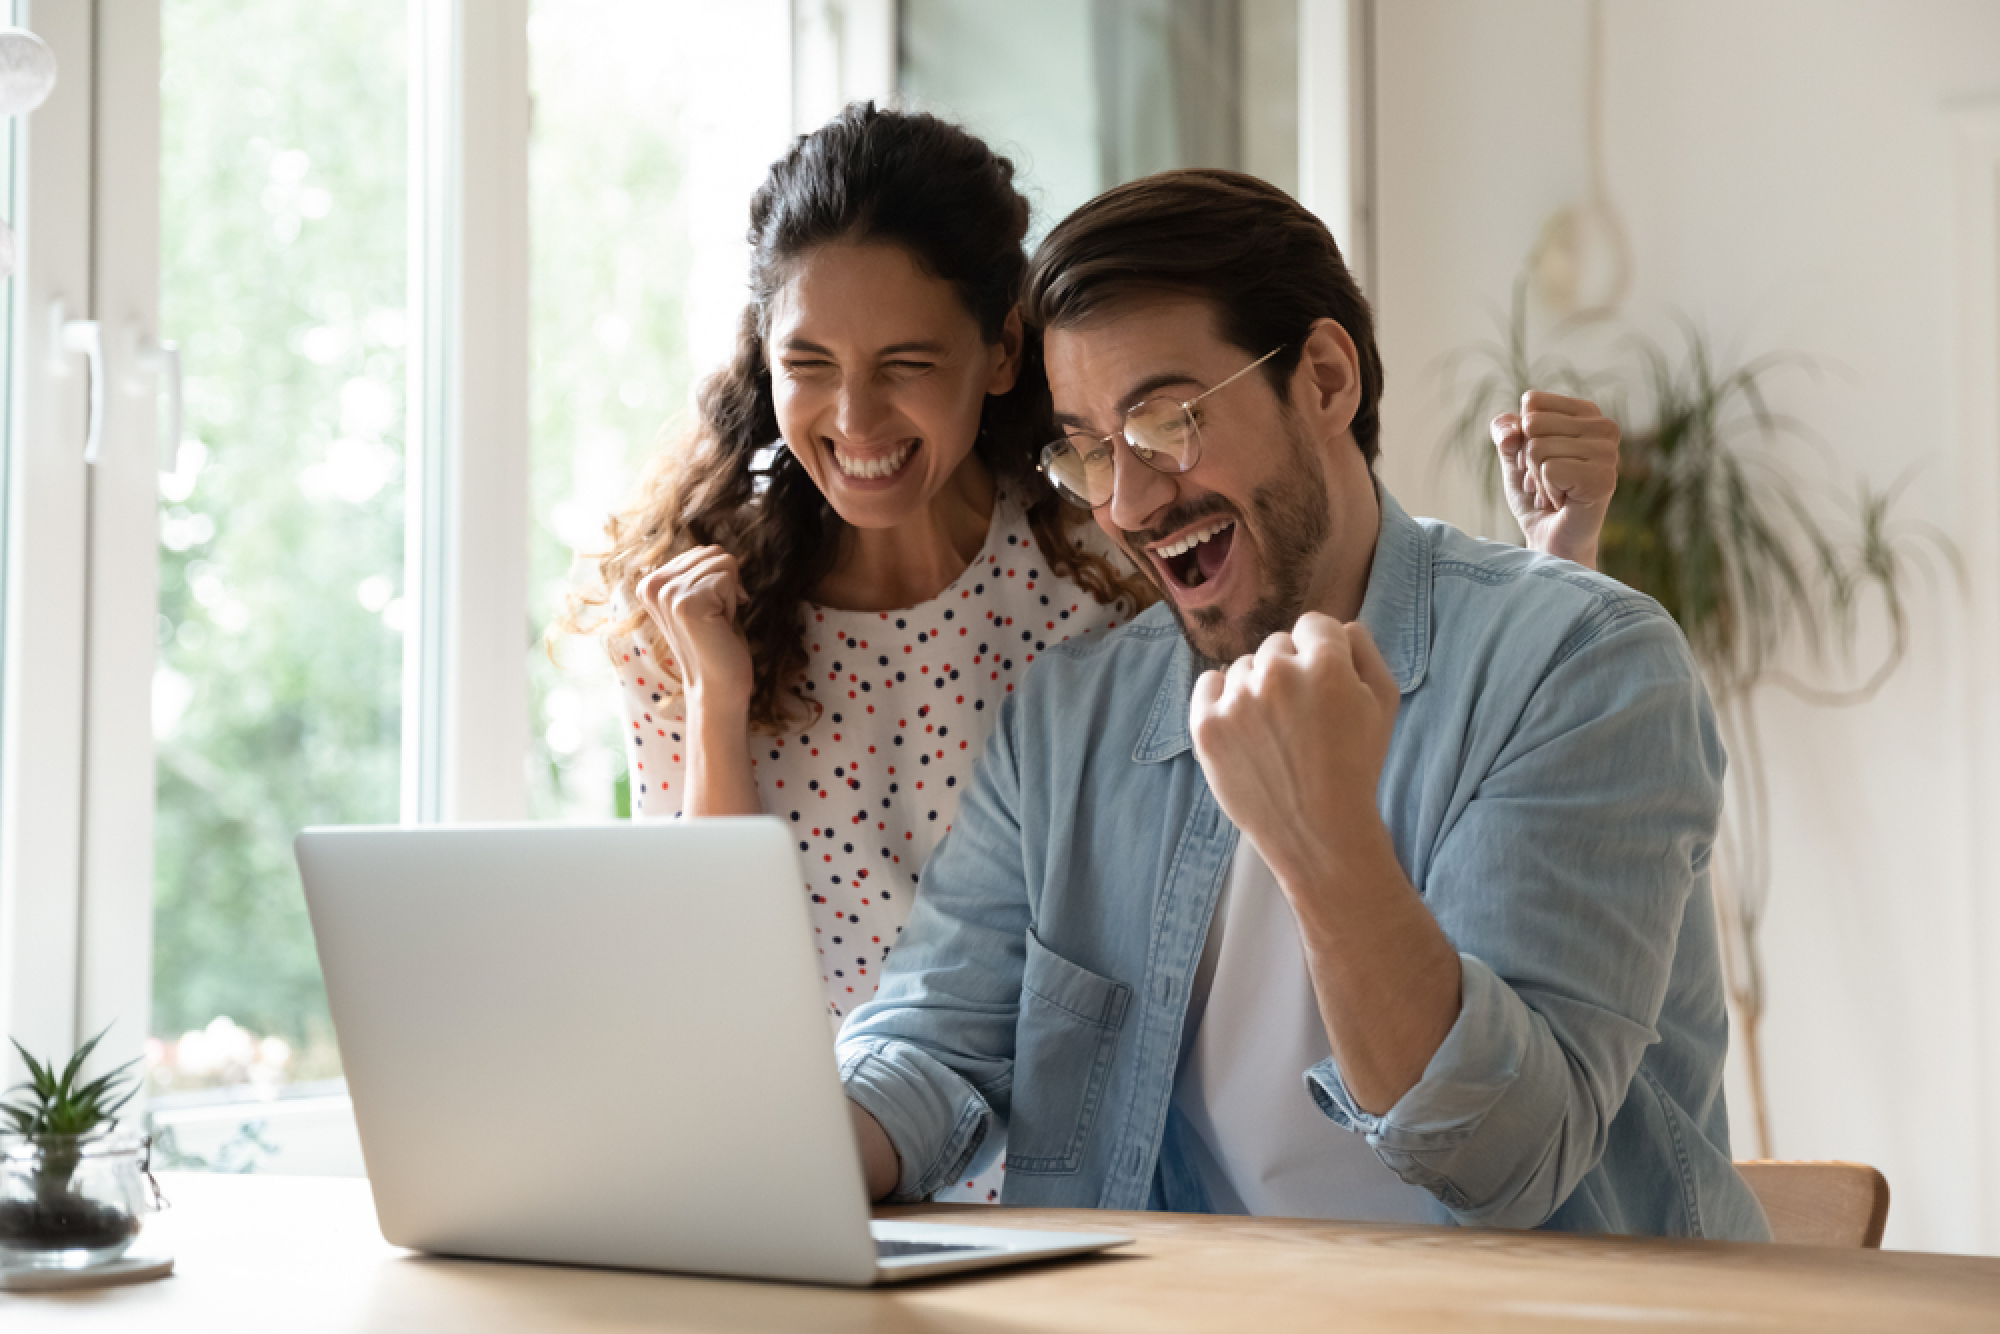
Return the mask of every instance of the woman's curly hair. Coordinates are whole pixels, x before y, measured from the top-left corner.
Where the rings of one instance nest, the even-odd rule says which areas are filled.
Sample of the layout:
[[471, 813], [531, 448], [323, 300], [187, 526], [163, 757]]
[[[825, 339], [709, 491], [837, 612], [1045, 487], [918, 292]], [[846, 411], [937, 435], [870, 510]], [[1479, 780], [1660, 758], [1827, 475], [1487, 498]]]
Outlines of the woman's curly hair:
[[[886, 110], [858, 102], [794, 145], [773, 167], [751, 203], [751, 300], [741, 319], [732, 362], [703, 382], [691, 435], [662, 451], [647, 470], [636, 504], [607, 524], [608, 548], [595, 556], [595, 585], [574, 589], [559, 630], [601, 633], [615, 660], [636, 635], [663, 676], [675, 680], [678, 671], [637, 596], [639, 581], [672, 557], [697, 545], [720, 545], [738, 560], [745, 598], [740, 616], [755, 667], [750, 719], [754, 730], [781, 731], [812, 719], [817, 707], [797, 688], [808, 660], [798, 608], [833, 562], [842, 523], [805, 470], [781, 444], [764, 348], [768, 311], [799, 256], [835, 241], [896, 243], [955, 290], [989, 343], [997, 342], [1022, 293], [1029, 205], [1013, 185], [1013, 165], [963, 129], [928, 114]], [[1085, 515], [1062, 502], [1035, 468], [1037, 449], [1055, 436], [1038, 336], [1024, 339], [1022, 370], [1012, 391], [987, 397], [974, 450], [1003, 490], [1019, 499], [1050, 570], [1073, 579], [1103, 603], [1147, 604], [1155, 595], [1143, 578], [1078, 545], [1072, 532]]]

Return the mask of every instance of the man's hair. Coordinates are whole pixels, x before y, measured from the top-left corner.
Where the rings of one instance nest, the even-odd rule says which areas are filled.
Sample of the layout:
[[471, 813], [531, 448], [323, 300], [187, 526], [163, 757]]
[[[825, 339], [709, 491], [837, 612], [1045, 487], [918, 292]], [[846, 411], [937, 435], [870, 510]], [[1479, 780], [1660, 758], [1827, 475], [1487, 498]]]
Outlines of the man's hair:
[[1357, 348], [1361, 393], [1350, 431], [1371, 466], [1379, 451], [1379, 405], [1383, 376], [1369, 309], [1325, 224], [1281, 190], [1250, 175], [1215, 169], [1183, 169], [1156, 174], [1113, 188], [1070, 214], [1043, 241], [1030, 265], [1023, 305], [1027, 322], [1039, 329], [1073, 328], [1133, 296], [1172, 294], [1206, 299], [1216, 308], [1222, 336], [1252, 357], [1283, 348], [1263, 369], [1281, 398], [1302, 354], [1303, 342], [1315, 320], [1331, 318], [1343, 327]]

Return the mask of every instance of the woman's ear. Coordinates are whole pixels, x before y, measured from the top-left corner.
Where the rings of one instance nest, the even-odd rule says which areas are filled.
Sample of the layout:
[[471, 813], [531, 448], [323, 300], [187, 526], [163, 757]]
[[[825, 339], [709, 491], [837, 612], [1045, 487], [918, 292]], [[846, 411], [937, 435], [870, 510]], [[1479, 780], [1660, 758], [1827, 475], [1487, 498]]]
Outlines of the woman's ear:
[[1020, 310], [1017, 306], [1009, 310], [997, 343], [988, 346], [998, 349], [999, 355], [985, 391], [990, 395], [1005, 394], [1013, 389], [1020, 375], [1024, 340], [1024, 329]]
[[1358, 352], [1346, 329], [1330, 317], [1315, 321], [1304, 341], [1299, 365], [1293, 379], [1294, 408], [1313, 426], [1315, 435], [1330, 440], [1348, 431], [1359, 408], [1361, 389]]

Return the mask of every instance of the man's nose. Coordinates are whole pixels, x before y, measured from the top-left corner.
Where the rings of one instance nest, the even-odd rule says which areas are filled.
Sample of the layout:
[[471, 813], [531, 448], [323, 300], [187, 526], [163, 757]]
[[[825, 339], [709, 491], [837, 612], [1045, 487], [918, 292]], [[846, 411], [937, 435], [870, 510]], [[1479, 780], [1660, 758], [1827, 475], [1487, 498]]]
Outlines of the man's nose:
[[1122, 441], [1113, 446], [1113, 493], [1107, 507], [1110, 520], [1121, 530], [1132, 532], [1149, 527], [1151, 519], [1174, 501], [1178, 493], [1178, 480], [1140, 462]]

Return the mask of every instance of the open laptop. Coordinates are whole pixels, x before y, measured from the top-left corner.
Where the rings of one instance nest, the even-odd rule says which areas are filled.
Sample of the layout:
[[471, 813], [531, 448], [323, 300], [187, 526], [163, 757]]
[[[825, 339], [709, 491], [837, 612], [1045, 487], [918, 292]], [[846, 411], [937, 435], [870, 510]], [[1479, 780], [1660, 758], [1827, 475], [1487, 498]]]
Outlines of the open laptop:
[[664, 823], [311, 829], [296, 839], [298, 860], [382, 1233], [391, 1243], [442, 1254], [864, 1285], [1101, 1250], [1130, 1237], [870, 1220], [861, 1164], [836, 1069], [816, 943], [791, 830], [772, 817]]

